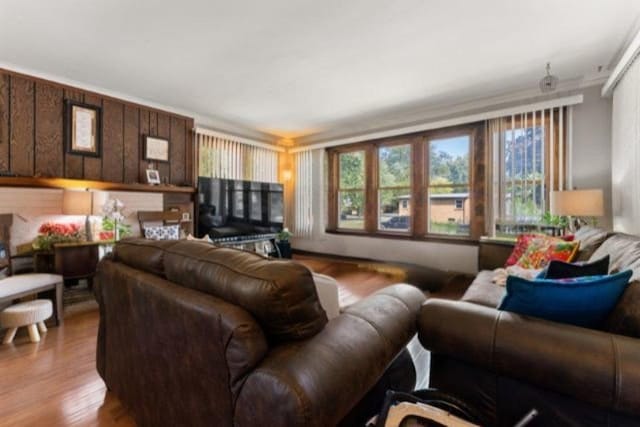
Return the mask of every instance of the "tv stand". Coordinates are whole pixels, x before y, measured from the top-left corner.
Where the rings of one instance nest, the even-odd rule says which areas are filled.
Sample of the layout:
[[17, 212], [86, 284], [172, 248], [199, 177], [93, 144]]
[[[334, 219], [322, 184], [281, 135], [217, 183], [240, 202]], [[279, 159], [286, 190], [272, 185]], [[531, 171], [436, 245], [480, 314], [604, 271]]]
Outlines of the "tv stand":
[[276, 233], [268, 233], [266, 234], [255, 234], [232, 236], [213, 238], [212, 242], [217, 245], [251, 251], [255, 252], [267, 257], [271, 257], [282, 258], [278, 247], [275, 243], [276, 237]]

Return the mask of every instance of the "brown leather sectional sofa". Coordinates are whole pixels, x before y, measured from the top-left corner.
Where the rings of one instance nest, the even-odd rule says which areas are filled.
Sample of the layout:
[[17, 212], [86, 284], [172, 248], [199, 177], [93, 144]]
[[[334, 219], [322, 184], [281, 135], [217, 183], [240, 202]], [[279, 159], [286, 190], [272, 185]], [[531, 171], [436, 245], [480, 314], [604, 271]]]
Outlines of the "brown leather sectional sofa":
[[407, 382], [415, 372], [396, 371], [394, 379], [385, 378], [385, 371], [416, 331], [416, 318], [424, 298], [422, 291], [410, 285], [393, 285], [347, 308], [337, 317], [329, 321], [319, 303], [309, 269], [293, 262], [265, 260], [257, 255], [233, 249], [219, 248], [200, 242], [157, 242], [132, 238], [118, 243], [113, 254], [100, 263], [95, 291], [100, 307], [100, 322], [97, 349], [97, 368], [109, 389], [116, 394], [141, 426], [331, 426], [357, 419], [353, 411], [367, 411], [367, 401], [380, 405], [380, 399], [370, 399], [369, 391], [380, 381], [385, 380], [377, 389], [412, 387]]
[[541, 413], [531, 426], [640, 426], [640, 238], [619, 233], [609, 234], [599, 229], [583, 228], [575, 236], [582, 241], [580, 259], [598, 259], [609, 254], [611, 271], [634, 270], [633, 281], [601, 330], [591, 330], [495, 310], [504, 293], [504, 288], [492, 283], [491, 271], [480, 271], [461, 301], [430, 299], [423, 305], [419, 320], [419, 337], [424, 347], [431, 351], [431, 386], [456, 395], [482, 410], [487, 425], [512, 426], [533, 407]]

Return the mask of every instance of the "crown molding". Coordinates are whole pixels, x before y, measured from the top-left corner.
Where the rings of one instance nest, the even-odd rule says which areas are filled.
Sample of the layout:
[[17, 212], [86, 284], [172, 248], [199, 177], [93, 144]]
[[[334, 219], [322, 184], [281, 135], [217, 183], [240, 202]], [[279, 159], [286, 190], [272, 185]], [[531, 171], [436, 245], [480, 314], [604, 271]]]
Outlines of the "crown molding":
[[615, 88], [620, 80], [640, 53], [640, 31], [638, 31], [623, 53], [603, 87], [601, 93], [603, 97], [608, 97], [612, 95]]
[[576, 94], [569, 96], [552, 98], [547, 100], [503, 108], [499, 108], [486, 111], [464, 114], [453, 117], [429, 121], [411, 126], [399, 127], [391, 129], [372, 132], [355, 136], [333, 139], [329, 141], [321, 142], [292, 148], [287, 151], [293, 153], [342, 145], [360, 142], [367, 140], [383, 138], [448, 127], [517, 114], [533, 111], [538, 111], [565, 106], [581, 104], [584, 98], [582, 94]]
[[[538, 88], [534, 88], [494, 95], [458, 103], [448, 104], [434, 104], [413, 109], [401, 108], [347, 121], [328, 130], [296, 139], [296, 146], [298, 147], [332, 141], [332, 140], [369, 134], [397, 128], [403, 128], [415, 125], [419, 125], [431, 121], [482, 112], [493, 109], [525, 103], [540, 102], [560, 97], [574, 94], [578, 91], [585, 88], [602, 85], [608, 79], [608, 73], [604, 72], [577, 78], [561, 81], [556, 90], [551, 94], [542, 94]], [[396, 116], [398, 120], [389, 120], [388, 116]], [[388, 122], [381, 126], [380, 122], [386, 118]]]

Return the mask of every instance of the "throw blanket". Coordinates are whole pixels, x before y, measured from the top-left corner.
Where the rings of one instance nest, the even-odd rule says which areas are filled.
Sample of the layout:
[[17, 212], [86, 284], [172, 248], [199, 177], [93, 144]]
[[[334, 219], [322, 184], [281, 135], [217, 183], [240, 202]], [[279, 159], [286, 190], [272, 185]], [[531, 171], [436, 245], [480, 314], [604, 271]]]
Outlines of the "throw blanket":
[[509, 275], [520, 277], [528, 280], [532, 280], [536, 278], [540, 273], [544, 269], [526, 269], [521, 267], [517, 265], [513, 265], [506, 268], [499, 268], [494, 270], [494, 275], [492, 281], [496, 284], [500, 286], [506, 286], [506, 280]]

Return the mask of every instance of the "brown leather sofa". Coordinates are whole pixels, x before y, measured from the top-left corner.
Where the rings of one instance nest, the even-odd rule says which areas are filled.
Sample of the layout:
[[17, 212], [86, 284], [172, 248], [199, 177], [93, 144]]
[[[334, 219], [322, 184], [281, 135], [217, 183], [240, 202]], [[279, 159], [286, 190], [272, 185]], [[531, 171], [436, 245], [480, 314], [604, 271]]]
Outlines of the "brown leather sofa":
[[[398, 385], [385, 376], [385, 371], [416, 331], [416, 317], [424, 298], [423, 293], [411, 285], [393, 285], [347, 308], [339, 316], [329, 321], [319, 303], [310, 271], [296, 262], [266, 260], [257, 255], [233, 249], [215, 247], [201, 242], [157, 242], [141, 239], [119, 241], [113, 253], [99, 264], [95, 293], [100, 307], [100, 322], [97, 349], [97, 368], [109, 389], [116, 394], [141, 426], [330, 426], [356, 419], [352, 411], [363, 410], [363, 402], [380, 402], [367, 394], [378, 383], [378, 392]], [[407, 388], [406, 380], [413, 372], [395, 371], [395, 378]]]
[[453, 394], [482, 410], [487, 425], [512, 426], [533, 407], [541, 413], [531, 426], [615, 426], [640, 425], [640, 281], [640, 238], [619, 233], [609, 234], [599, 229], [583, 228], [576, 237], [582, 241], [580, 258], [595, 260], [609, 254], [611, 271], [634, 270], [632, 282], [601, 330], [592, 330], [496, 310], [505, 289], [493, 283], [491, 271], [480, 271], [460, 302], [430, 299], [423, 305], [419, 319], [419, 338], [425, 348], [432, 352], [430, 386]]

